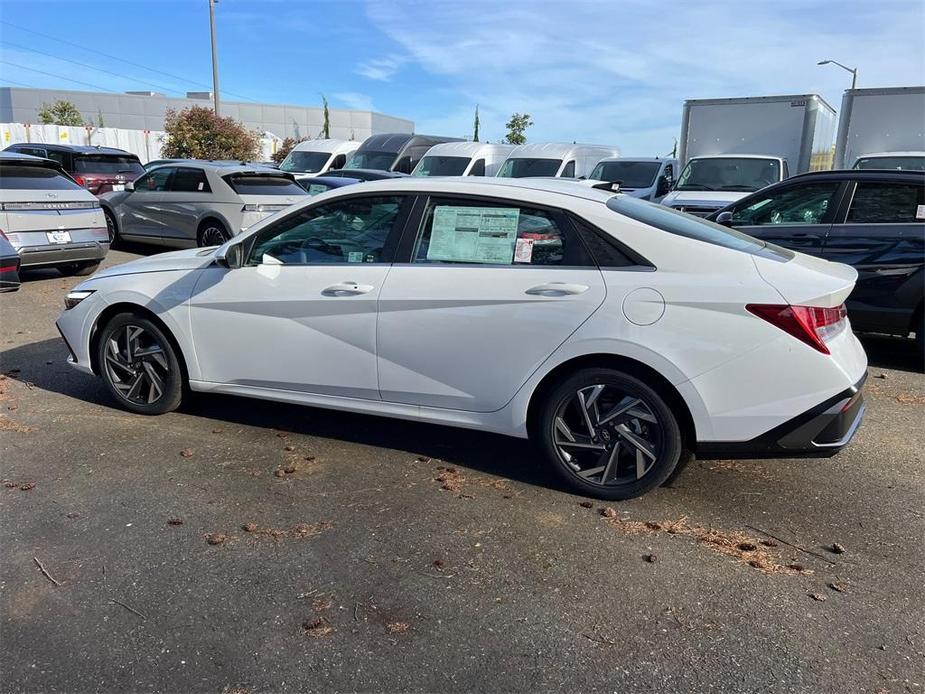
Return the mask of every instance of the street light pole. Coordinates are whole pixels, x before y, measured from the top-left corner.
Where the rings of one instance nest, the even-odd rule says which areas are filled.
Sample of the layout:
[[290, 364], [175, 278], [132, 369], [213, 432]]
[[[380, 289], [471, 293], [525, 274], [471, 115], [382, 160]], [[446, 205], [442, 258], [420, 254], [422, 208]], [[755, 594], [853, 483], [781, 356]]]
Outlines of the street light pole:
[[220, 115], [219, 79], [218, 72], [217, 50], [214, 9], [216, 3], [220, 0], [209, 0], [210, 27], [211, 39], [211, 52], [213, 80], [213, 102], [214, 112], [216, 116]]
[[834, 60], [827, 60], [829, 59], [818, 62], [817, 65], [834, 64], [851, 73], [852, 75], [852, 80], [851, 89], [855, 89], [857, 85], [858, 68], [850, 68]]

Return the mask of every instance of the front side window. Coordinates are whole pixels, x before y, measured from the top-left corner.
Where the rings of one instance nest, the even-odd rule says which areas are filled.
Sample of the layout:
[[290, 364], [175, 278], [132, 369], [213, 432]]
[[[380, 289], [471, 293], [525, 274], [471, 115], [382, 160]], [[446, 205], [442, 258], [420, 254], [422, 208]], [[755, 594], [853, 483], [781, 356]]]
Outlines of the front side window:
[[734, 209], [732, 221], [734, 225], [753, 226], [788, 224], [805, 225], [820, 224], [828, 220], [827, 215], [832, 208], [835, 196], [840, 186], [839, 182], [821, 182], [802, 185], [774, 191], [752, 198], [750, 202]]
[[579, 243], [571, 243], [553, 213], [544, 210], [521, 206], [513, 202], [489, 202], [431, 198], [423, 218], [413, 258], [414, 263], [544, 266], [555, 265], [586, 265], [589, 261]]
[[177, 168], [170, 186], [173, 192], [211, 192], [204, 170], [192, 168]]
[[511, 158], [508, 158], [505, 162], [498, 174], [499, 177], [510, 177], [514, 178], [529, 177], [555, 177], [562, 163], [561, 159], [512, 158]]
[[485, 176], [485, 159], [483, 158], [475, 161], [472, 166], [468, 174], [470, 176]]
[[92, 173], [113, 174], [124, 173], [139, 174], [144, 173], [144, 169], [137, 157], [132, 156], [83, 154], [75, 157], [74, 162], [75, 171], [79, 173]]
[[564, 168], [562, 172], [561, 177], [571, 178], [575, 177], [575, 161], [573, 160], [567, 163]]
[[923, 201], [923, 194], [925, 187], [912, 184], [897, 184], [878, 182], [863, 182], [858, 182], [848, 213], [847, 223], [870, 224], [912, 223], [925, 221], [925, 214], [919, 214]]
[[56, 170], [47, 166], [7, 164], [0, 165], [0, 189], [5, 190], [83, 190], [83, 188], [69, 178], [63, 175]]
[[772, 159], [728, 157], [711, 157], [700, 159], [692, 159], [681, 173], [676, 186], [676, 190], [737, 191], [756, 191], [781, 179], [780, 162]]
[[254, 242], [249, 261], [250, 265], [354, 264], [388, 262], [385, 256], [386, 242], [398, 219], [403, 200], [401, 196], [364, 197], [338, 201], [305, 210], [284, 219], [260, 231]]
[[170, 180], [175, 170], [173, 167], [160, 167], [149, 172], [145, 175], [137, 179], [134, 185], [136, 192], [157, 192], [168, 191]]

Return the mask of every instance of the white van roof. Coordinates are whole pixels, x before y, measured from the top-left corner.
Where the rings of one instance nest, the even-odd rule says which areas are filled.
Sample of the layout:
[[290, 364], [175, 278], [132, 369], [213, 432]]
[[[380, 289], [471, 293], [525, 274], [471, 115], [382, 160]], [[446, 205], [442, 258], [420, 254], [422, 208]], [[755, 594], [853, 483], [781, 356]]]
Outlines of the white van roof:
[[472, 158], [474, 159], [491, 154], [498, 154], [502, 156], [506, 156], [516, 148], [512, 145], [472, 142], [447, 142], [434, 145], [427, 152], [425, 156], [455, 156]]
[[354, 140], [328, 139], [311, 139], [300, 142], [294, 147], [292, 151], [328, 152], [337, 154], [355, 151], [359, 147], [360, 142]]
[[667, 162], [672, 163], [677, 161], [675, 157], [638, 157], [634, 156], [624, 157], [608, 157], [601, 159], [599, 163], [612, 162], [618, 161], [623, 162]]
[[600, 154], [601, 158], [619, 156], [619, 149], [615, 146], [572, 143], [539, 143], [535, 144], [526, 144], [515, 147], [508, 158], [532, 158], [555, 159], [567, 159], [578, 155], [591, 153]]

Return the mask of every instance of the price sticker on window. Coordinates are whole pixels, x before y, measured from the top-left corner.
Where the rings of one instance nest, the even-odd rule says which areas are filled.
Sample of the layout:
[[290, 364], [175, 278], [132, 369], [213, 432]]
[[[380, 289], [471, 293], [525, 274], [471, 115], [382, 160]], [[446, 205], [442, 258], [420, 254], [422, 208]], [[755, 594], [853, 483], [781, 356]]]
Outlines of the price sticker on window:
[[925, 205], [917, 205], [916, 214], [915, 216], [916, 220], [925, 220]]

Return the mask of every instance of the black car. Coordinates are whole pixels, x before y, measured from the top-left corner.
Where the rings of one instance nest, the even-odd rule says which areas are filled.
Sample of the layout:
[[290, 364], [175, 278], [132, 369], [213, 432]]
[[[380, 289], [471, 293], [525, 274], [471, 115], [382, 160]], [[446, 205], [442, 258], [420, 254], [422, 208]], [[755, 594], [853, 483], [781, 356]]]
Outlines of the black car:
[[914, 331], [921, 347], [923, 339], [923, 299], [925, 288], [925, 172], [889, 170], [838, 170], [801, 174], [762, 189], [714, 213], [709, 219], [738, 229], [754, 237], [788, 248], [853, 266], [860, 275], [847, 304], [852, 327], [859, 332], [875, 332], [905, 336]]

